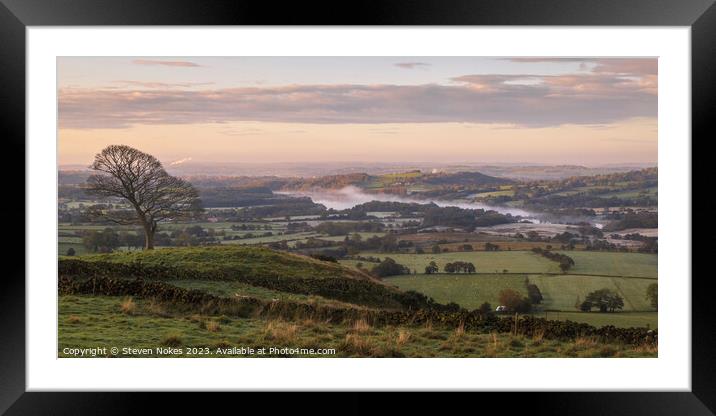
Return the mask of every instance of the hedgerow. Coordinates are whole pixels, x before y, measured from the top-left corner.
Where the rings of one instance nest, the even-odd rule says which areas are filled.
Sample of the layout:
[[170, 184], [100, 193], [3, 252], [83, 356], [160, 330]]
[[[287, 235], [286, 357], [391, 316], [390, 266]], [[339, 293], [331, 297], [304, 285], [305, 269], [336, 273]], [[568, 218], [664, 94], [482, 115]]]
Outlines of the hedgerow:
[[361, 318], [375, 326], [423, 325], [429, 322], [434, 325], [453, 327], [461, 326], [466, 330], [481, 332], [519, 333], [528, 336], [536, 334], [553, 339], [575, 339], [579, 337], [594, 337], [606, 342], [616, 342], [632, 345], [658, 345], [657, 331], [644, 328], [617, 328], [611, 325], [597, 328], [587, 324], [568, 321], [551, 321], [526, 315], [506, 318], [483, 314], [476, 310], [471, 312], [464, 310], [447, 311], [434, 308], [407, 310], [384, 310], [349, 308], [285, 301], [268, 301], [252, 298], [228, 298], [216, 296], [199, 290], [189, 290], [161, 282], [149, 282], [142, 279], [124, 279], [103, 277], [79, 278], [61, 276], [59, 280], [59, 294], [85, 294], [111, 296], [132, 296], [150, 298], [210, 314], [223, 314], [244, 317], [254, 316], [279, 317], [286, 319], [307, 318], [318, 319], [335, 323], [352, 322]]

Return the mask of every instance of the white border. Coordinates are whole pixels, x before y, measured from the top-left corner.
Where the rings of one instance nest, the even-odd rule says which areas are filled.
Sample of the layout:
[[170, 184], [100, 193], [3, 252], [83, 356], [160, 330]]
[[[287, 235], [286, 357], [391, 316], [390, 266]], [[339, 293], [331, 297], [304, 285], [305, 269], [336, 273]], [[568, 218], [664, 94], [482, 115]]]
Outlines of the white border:
[[[568, 390], [690, 390], [691, 341], [690, 290], [690, 28], [414, 28], [92, 28], [29, 28], [27, 34], [27, 219], [27, 390], [32, 391], [61, 390], [162, 390], [359, 389]], [[659, 56], [659, 127], [660, 264], [659, 358], [649, 359], [191, 359], [57, 359], [56, 298], [56, 56], [107, 56], [331, 56]]]

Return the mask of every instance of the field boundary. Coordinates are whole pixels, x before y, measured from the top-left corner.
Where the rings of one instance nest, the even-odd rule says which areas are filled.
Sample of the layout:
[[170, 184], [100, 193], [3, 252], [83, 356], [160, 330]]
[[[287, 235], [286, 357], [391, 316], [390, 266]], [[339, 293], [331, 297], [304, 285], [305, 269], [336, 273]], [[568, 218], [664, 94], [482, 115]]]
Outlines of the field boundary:
[[[595, 277], [618, 278], [637, 279], [654, 280], [658, 280], [658, 277], [633, 276], [613, 275], [594, 274], [582, 273], [573, 273], [569, 272], [567, 273], [545, 272], [509, 272], [505, 273], [495, 272], [476, 272], [474, 273], [436, 273], [429, 275], [424, 273], [412, 274], [410, 276], [441, 276], [445, 275], [450, 276], [464, 276], [485, 275], [489, 275], [493, 276], [498, 275], [511, 276], [540, 275], [561, 277], [578, 276]], [[397, 276], [390, 276], [382, 278], [385, 281]], [[409, 275], [398, 275], [401, 276], [407, 276]]]
[[199, 290], [189, 290], [161, 282], [148, 282], [141, 279], [130, 280], [95, 277], [83, 280], [63, 276], [59, 278], [58, 291], [59, 295], [75, 295], [134, 296], [153, 299], [191, 307], [208, 314], [228, 314], [241, 317], [271, 316], [295, 319], [301, 317], [326, 320], [331, 322], [348, 323], [364, 318], [372, 325], [386, 326], [395, 325], [424, 325], [428, 323], [448, 327], [458, 327], [484, 333], [512, 333], [532, 336], [536, 334], [553, 339], [575, 339], [581, 337], [595, 337], [607, 342], [618, 342], [630, 345], [658, 345], [658, 331], [644, 328], [617, 328], [613, 326], [595, 327], [587, 324], [570, 321], [551, 321], [526, 315], [502, 318], [473, 311], [444, 312], [433, 309], [420, 309], [408, 311], [366, 310], [284, 301], [266, 301], [255, 298], [229, 298], [216, 296]]

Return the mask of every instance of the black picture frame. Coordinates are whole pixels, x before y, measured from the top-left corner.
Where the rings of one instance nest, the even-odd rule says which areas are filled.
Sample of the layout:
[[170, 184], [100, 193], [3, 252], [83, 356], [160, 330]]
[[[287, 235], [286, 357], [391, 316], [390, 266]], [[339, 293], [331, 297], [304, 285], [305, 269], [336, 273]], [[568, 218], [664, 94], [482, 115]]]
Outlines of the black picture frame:
[[[6, 156], [18, 162], [4, 177], [16, 179], [19, 169], [25, 170], [24, 159], [16, 155], [25, 154], [25, 30], [27, 26], [168, 25], [529, 25], [596, 26], [691, 26], [692, 68], [692, 137], [683, 140], [705, 139], [711, 113], [716, 106], [716, 7], [713, 0], [491, 0], [487, 1], [467, 0], [358, 1], [349, 3], [320, 1], [298, 2], [134, 0], [0, 0], [0, 101]], [[511, 403], [510, 411], [498, 410], [494, 412], [512, 414], [512, 410], [543, 414], [713, 415], [716, 410], [716, 328], [711, 317], [709, 279], [692, 279], [692, 333], [699, 335], [692, 338], [692, 390], [688, 392], [562, 393], [480, 393], [480, 409], [505, 409], [505, 403]], [[129, 414], [146, 410], [146, 401], [158, 398], [136, 393], [34, 393], [25, 391], [25, 264], [15, 255], [4, 260], [10, 266], [0, 281], [0, 414]], [[187, 394], [159, 397], [167, 414], [173, 409], [187, 409], [198, 402], [217, 404], [228, 397], [206, 399]], [[355, 413], [370, 411], [372, 402], [354, 392], [333, 396], [342, 406], [335, 411]], [[303, 405], [330, 410], [330, 406], [317, 406], [315, 397], [303, 395], [284, 400], [270, 400], [271, 414], [283, 408], [294, 411]], [[400, 409], [403, 414], [413, 406], [425, 409], [429, 404], [422, 400], [401, 400], [381, 406], [381, 410]], [[471, 400], [448, 400], [440, 406], [441, 412], [456, 411]], [[6, 185], [16, 201], [25, 193], [25, 186], [8, 179]], [[1, 207], [6, 218], [17, 217], [17, 205]], [[9, 223], [14, 236], [22, 235], [20, 220]], [[15, 241], [6, 253], [17, 250], [17, 236]]]

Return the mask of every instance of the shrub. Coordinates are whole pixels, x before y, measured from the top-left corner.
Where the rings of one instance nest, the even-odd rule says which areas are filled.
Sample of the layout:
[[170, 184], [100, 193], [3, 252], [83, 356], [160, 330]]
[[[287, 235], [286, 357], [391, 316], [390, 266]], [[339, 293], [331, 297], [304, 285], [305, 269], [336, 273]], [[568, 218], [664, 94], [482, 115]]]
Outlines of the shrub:
[[499, 294], [499, 299], [500, 303], [506, 307], [510, 311], [522, 313], [528, 313], [531, 309], [531, 304], [528, 298], [524, 297], [519, 293], [512, 289], [503, 289]]
[[491, 304], [487, 302], [485, 302], [479, 306], [478, 311], [483, 315], [488, 315], [492, 313], [493, 311]]

